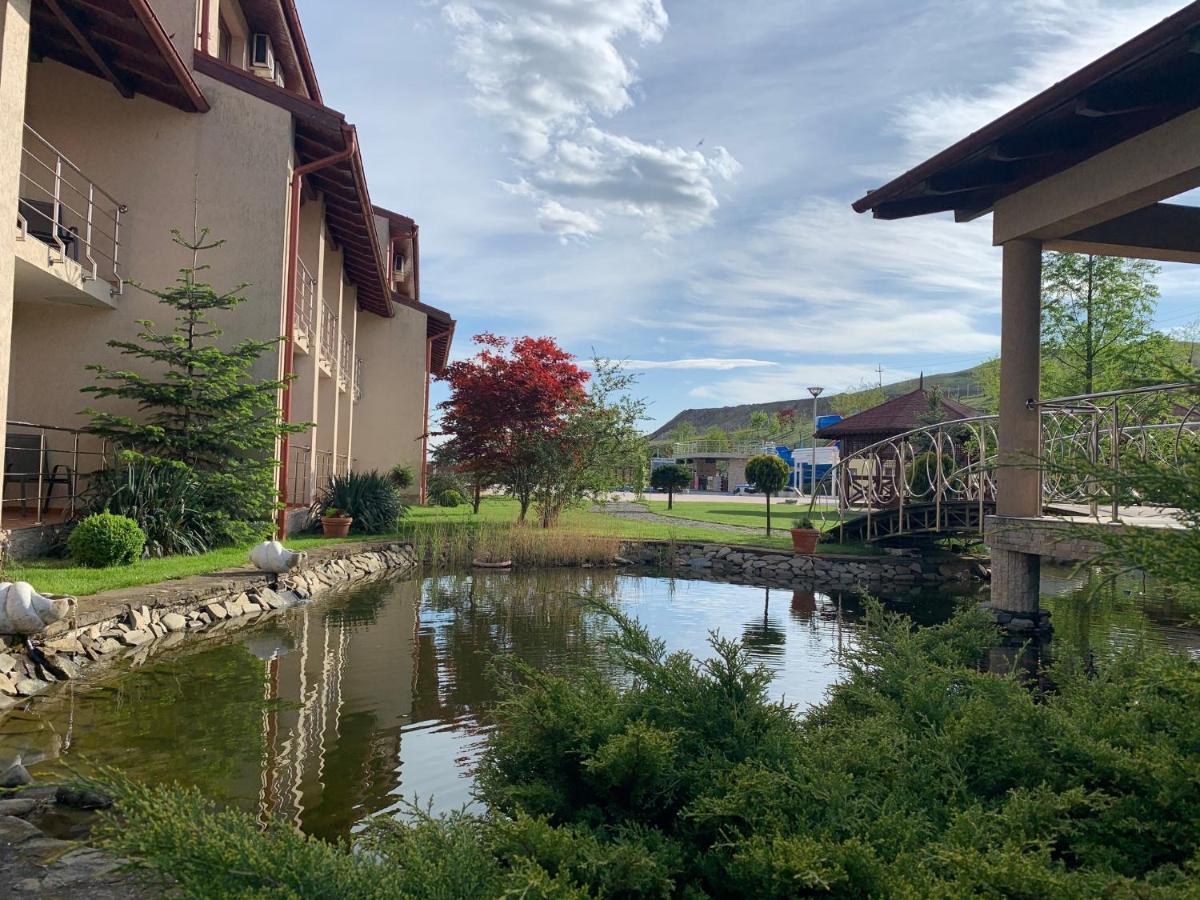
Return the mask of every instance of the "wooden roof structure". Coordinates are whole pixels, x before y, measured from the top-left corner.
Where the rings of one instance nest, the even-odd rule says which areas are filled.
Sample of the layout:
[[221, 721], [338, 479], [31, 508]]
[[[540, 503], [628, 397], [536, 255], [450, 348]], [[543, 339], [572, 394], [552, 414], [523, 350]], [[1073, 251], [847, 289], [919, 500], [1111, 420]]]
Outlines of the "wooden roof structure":
[[[817, 431], [816, 438], [826, 440], [840, 440], [848, 438], [870, 438], [867, 443], [886, 439], [920, 427], [931, 412], [931, 402], [935, 394], [922, 386], [909, 393], [892, 398], [877, 406], [863, 411]], [[977, 411], [951, 398], [939, 396], [938, 411], [943, 420], [948, 421], [978, 416]]]
[[109, 82], [126, 98], [142, 94], [187, 112], [207, 112], [210, 105], [147, 0], [38, 0], [32, 4], [30, 44], [34, 58], [52, 59]]
[[270, 102], [292, 114], [295, 125], [295, 149], [300, 165], [327, 157], [346, 150], [351, 143], [355, 144], [354, 152], [345, 161], [326, 167], [306, 176], [311, 186], [323, 195], [331, 236], [343, 252], [347, 273], [358, 289], [359, 307], [384, 317], [391, 317], [391, 292], [387, 282], [386, 263], [377, 237], [372, 204], [367, 186], [361, 153], [357, 148], [354, 128], [341, 113], [301, 94], [279, 86], [214, 57], [197, 54], [195, 64], [197, 71]]
[[852, 205], [856, 212], [872, 212], [876, 218], [893, 219], [950, 211], [962, 222], [989, 212], [998, 200], [1066, 170], [1108, 149], [1200, 107], [1200, 2], [1193, 2], [1164, 20], [880, 188], [870, 191]]

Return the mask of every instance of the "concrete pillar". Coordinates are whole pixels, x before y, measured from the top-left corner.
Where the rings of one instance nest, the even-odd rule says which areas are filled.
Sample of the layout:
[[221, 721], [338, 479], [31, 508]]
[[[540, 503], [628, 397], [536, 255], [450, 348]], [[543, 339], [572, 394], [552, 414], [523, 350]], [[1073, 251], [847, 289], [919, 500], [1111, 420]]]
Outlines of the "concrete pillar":
[[730, 492], [739, 484], [746, 483], [746, 459], [730, 459], [728, 465], [728, 470], [727, 474]]
[[[26, 87], [29, 52], [31, 0], [0, 0], [0, 208], [15, 211], [18, 204], [24, 128]], [[14, 292], [16, 225], [14, 214], [0, 230], [0, 409], [6, 413], [0, 420], [0, 448], [7, 444], [6, 424], [8, 405], [9, 374]]]
[[[1042, 509], [1041, 474], [1038, 462], [1041, 432], [1040, 411], [1029, 408], [1029, 401], [1039, 399], [1040, 365], [1041, 271], [1042, 247], [1039, 241], [1020, 239], [1003, 244], [1002, 320], [999, 429], [999, 466], [997, 474], [997, 514], [1004, 517], [1039, 517]], [[1037, 611], [1040, 585], [1039, 556], [996, 549], [992, 555], [992, 593], [994, 606], [1011, 611]]]

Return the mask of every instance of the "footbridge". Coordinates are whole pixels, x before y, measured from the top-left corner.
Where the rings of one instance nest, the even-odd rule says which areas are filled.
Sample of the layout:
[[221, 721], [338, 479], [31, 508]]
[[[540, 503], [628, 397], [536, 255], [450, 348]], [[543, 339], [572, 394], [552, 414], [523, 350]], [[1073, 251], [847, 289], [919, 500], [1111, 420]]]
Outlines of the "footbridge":
[[[1124, 495], [1103, 477], [1105, 472], [1119, 472], [1123, 463], [1135, 459], [1176, 463], [1185, 455], [1200, 451], [1200, 384], [1178, 383], [1032, 402], [1029, 407], [1040, 412], [1041, 430], [1038, 463], [1041, 485], [1041, 518], [1055, 522], [1088, 521], [1165, 526], [1176, 524], [1171, 510], [1146, 505], [1145, 498]], [[928, 424], [845, 456], [827, 475], [818, 491], [837, 495], [841, 540], [884, 541], [912, 536], [984, 536], [987, 519], [996, 512], [999, 430], [997, 416], [983, 416]]]

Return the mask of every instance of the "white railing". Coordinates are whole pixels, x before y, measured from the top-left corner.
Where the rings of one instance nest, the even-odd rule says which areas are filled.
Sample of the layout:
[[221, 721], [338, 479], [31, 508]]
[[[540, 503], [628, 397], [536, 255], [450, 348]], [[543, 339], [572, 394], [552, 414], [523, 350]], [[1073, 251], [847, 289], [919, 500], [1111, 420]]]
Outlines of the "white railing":
[[69, 521], [79, 509], [81, 496], [96, 473], [105, 468], [111, 458], [110, 447], [104, 439], [83, 430], [19, 421], [8, 421], [4, 448], [3, 517], [6, 526], [42, 524], [46, 521], [58, 522]]
[[335, 474], [341, 476], [348, 475], [351, 469], [351, 460], [347, 454], [339, 454], [336, 459], [335, 470]]
[[775, 453], [775, 447], [773, 443], [759, 440], [747, 441], [713, 440], [696, 440], [674, 443], [672, 451], [673, 456], [678, 459], [716, 455], [743, 456], [748, 457], [764, 453]]
[[357, 357], [355, 361], [354, 386], [354, 400], [356, 401], [361, 399], [363, 391], [363, 377], [364, 363], [362, 357]]
[[321, 313], [322, 317], [321, 328], [320, 353], [323, 361], [330, 366], [334, 365], [336, 360], [337, 334], [338, 318], [328, 303], [321, 302]]
[[85, 278], [109, 282], [115, 294], [123, 293], [124, 280], [121, 271], [121, 225], [127, 207], [98, 186], [56, 148], [29, 125], [24, 125], [18, 209], [18, 227], [21, 237], [34, 237], [57, 251], [57, 259], [51, 262], [65, 263], [68, 259], [79, 265]]
[[298, 259], [297, 298], [294, 313], [294, 326], [297, 336], [302, 336], [307, 343], [314, 331], [317, 297], [316, 280], [302, 261]]

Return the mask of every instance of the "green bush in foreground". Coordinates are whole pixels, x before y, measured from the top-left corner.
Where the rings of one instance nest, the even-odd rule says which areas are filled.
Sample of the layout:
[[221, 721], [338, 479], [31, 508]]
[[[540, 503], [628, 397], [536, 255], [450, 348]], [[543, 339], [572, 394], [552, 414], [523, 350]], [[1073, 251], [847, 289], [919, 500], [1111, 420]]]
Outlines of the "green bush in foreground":
[[1091, 676], [1069, 659], [1052, 670], [1058, 689], [1039, 696], [1018, 678], [982, 673], [974, 667], [995, 636], [980, 613], [964, 613], [947, 625], [913, 632], [906, 620], [874, 610], [861, 648], [851, 651], [847, 679], [805, 717], [767, 698], [768, 675], [735, 643], [713, 639], [714, 657], [704, 662], [666, 650], [637, 626], [623, 621], [613, 651], [626, 676], [617, 683], [594, 670], [563, 677], [517, 666], [479, 771], [480, 798], [491, 812], [433, 818], [416, 812], [407, 822], [377, 818], [361, 837], [360, 854], [310, 840], [279, 824], [262, 832], [249, 816], [213, 810], [195, 794], [116, 783], [119, 817], [108, 820], [102, 836], [113, 849], [173, 878], [189, 896], [420, 897], [908, 897], [1195, 897], [1200, 861], [1200, 667], [1183, 656], [1135, 647], [1118, 648]]
[[131, 564], [140, 558], [146, 541], [146, 535], [134, 520], [121, 515], [99, 513], [84, 518], [72, 531], [68, 539], [68, 548], [71, 556], [83, 566], [98, 568]]

